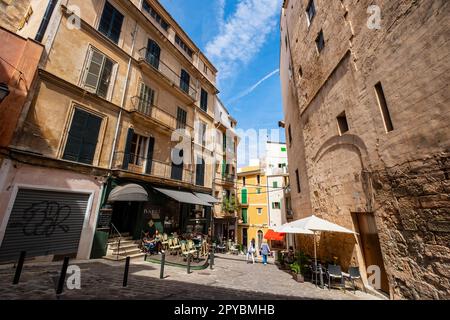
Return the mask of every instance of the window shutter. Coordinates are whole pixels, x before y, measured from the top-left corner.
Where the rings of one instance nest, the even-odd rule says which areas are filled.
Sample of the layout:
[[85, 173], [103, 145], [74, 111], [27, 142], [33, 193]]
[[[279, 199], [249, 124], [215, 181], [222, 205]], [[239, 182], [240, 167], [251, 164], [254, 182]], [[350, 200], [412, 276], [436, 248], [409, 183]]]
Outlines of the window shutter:
[[153, 154], [154, 152], [155, 138], [151, 137], [150, 136], [149, 141], [147, 154], [146, 169], [146, 174], [151, 174], [152, 172]]
[[151, 107], [153, 106], [154, 102], [154, 98], [155, 94], [154, 90], [150, 88], [143, 83], [141, 83], [139, 101], [139, 108], [138, 106], [139, 112], [140, 112], [144, 114], [149, 115], [151, 114]]
[[111, 78], [114, 64], [113, 63], [110, 59], [106, 58], [104, 60], [104, 64], [102, 70], [98, 88], [97, 92], [99, 96], [100, 96], [106, 99], [107, 97], [110, 85]]
[[100, 75], [103, 67], [104, 59], [104, 55], [95, 50], [91, 50], [90, 57], [86, 74], [84, 86], [87, 90], [96, 93], [100, 79]]
[[84, 133], [84, 139], [83, 144], [81, 149], [79, 161], [83, 163], [92, 164], [95, 155], [95, 151], [97, 146], [99, 133], [102, 119], [96, 116], [89, 114], [87, 119], [86, 126]]
[[124, 153], [123, 166], [122, 168], [125, 170], [128, 170], [128, 167], [131, 159], [130, 154], [131, 156], [131, 146], [134, 135], [134, 130], [133, 128], [129, 128], [128, 131], [126, 144]]
[[96, 145], [97, 147], [99, 133], [102, 120], [101, 118], [76, 108], [75, 110], [64, 153], [63, 158], [67, 160], [79, 162], [88, 164], [92, 164], [95, 155]]

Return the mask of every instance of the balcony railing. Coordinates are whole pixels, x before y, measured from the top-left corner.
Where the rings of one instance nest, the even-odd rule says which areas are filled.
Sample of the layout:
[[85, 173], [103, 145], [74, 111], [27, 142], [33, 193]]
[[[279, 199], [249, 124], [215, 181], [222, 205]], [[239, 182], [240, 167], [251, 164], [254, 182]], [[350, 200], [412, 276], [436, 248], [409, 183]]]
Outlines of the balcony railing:
[[153, 119], [164, 124], [174, 130], [184, 127], [187, 130], [192, 132], [193, 128], [187, 124], [183, 124], [174, 116], [164, 110], [158, 106], [138, 96], [134, 96], [131, 100], [132, 102], [132, 111], [137, 112], [145, 116]]
[[128, 160], [128, 166], [125, 170], [123, 164], [125, 157], [125, 152], [116, 152], [114, 156], [114, 165], [113, 169], [118, 170], [123, 170], [134, 173], [139, 174], [154, 176], [155, 177], [180, 181], [191, 184], [193, 183], [193, 172], [183, 167], [181, 179], [173, 178], [172, 173], [172, 163], [167, 163], [152, 159], [150, 168], [148, 168], [148, 158], [131, 153], [126, 157]]
[[146, 62], [150, 67], [157, 71], [171, 82], [181, 90], [187, 94], [193, 99], [196, 100], [197, 98], [197, 89], [191, 85], [193, 79], [188, 83], [183, 79], [173, 70], [165, 63], [157, 57], [150, 53], [147, 48], [143, 48], [139, 50], [139, 59]]
[[227, 183], [232, 183], [234, 184], [236, 180], [236, 175], [230, 174], [225, 173], [225, 174], [222, 175], [222, 180]]

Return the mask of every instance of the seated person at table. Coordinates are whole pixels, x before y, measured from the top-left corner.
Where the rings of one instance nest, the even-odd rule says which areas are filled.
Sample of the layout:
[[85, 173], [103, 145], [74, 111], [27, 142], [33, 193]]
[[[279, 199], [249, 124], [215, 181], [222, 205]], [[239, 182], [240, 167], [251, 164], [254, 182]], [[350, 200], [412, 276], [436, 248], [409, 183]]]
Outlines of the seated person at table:
[[154, 220], [150, 220], [147, 225], [144, 229], [143, 231], [146, 237], [150, 237], [153, 238], [156, 233], [157, 230], [155, 225], [153, 221]]
[[154, 240], [156, 244], [156, 248], [158, 253], [161, 253], [162, 251], [162, 247], [163, 235], [159, 233], [159, 230], [156, 230], [155, 233]]
[[290, 246], [289, 249], [284, 258], [285, 263], [290, 264], [294, 263], [295, 261], [295, 254], [292, 246]]
[[156, 249], [157, 251], [156, 243], [154, 239], [147, 236], [146, 235], [143, 239], [143, 244], [145, 248], [145, 252], [146, 251], [151, 254], [155, 253]]

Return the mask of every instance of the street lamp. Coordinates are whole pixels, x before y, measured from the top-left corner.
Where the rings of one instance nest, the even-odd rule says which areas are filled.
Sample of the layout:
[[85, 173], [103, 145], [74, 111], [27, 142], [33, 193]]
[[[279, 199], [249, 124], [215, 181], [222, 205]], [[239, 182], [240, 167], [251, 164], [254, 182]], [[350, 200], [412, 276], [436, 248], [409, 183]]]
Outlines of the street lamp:
[[8, 84], [2, 83], [0, 83], [0, 103], [9, 95], [10, 91], [7, 85]]

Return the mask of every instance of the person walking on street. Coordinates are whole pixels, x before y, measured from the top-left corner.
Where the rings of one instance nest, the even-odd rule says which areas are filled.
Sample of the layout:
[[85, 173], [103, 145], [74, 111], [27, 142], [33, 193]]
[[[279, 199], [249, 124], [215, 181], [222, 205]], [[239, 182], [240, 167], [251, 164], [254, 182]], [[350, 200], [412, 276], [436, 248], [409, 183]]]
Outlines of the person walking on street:
[[267, 265], [268, 254], [269, 256], [270, 254], [270, 249], [266, 239], [265, 239], [261, 247], [261, 253], [263, 260], [263, 264], [266, 265]]
[[256, 251], [255, 243], [255, 239], [253, 238], [251, 241], [247, 251], [247, 257], [246, 259], [248, 264], [249, 260], [249, 256], [251, 256], [253, 264], [255, 263], [255, 260], [254, 255]]

